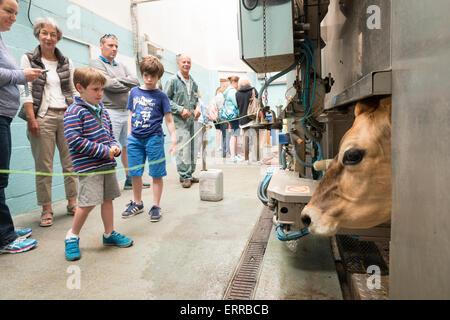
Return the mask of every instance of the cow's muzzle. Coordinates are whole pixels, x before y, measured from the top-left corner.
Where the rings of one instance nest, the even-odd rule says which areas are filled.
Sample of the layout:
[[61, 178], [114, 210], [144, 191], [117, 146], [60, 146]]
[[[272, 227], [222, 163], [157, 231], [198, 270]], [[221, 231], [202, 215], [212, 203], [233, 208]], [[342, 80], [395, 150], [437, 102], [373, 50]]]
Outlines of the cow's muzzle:
[[337, 222], [328, 221], [331, 219], [324, 219], [323, 214], [316, 209], [311, 207], [306, 206], [301, 213], [301, 220], [306, 227], [307, 227], [311, 234], [315, 234], [319, 235], [328, 236], [335, 234], [337, 229]]

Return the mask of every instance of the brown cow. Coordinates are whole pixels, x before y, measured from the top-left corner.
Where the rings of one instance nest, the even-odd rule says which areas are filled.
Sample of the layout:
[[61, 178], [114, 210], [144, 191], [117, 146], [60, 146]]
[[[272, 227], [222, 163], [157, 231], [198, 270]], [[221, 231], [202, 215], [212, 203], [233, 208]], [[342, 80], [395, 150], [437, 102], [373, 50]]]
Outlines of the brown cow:
[[381, 99], [371, 98], [358, 102], [355, 108], [355, 120], [353, 126], [346, 133], [341, 141], [338, 155], [333, 160], [319, 184], [310, 201], [301, 213], [301, 218], [311, 233], [328, 236], [335, 234], [339, 228], [362, 229], [370, 228], [390, 220], [392, 198], [391, 193], [391, 112], [391, 97]]

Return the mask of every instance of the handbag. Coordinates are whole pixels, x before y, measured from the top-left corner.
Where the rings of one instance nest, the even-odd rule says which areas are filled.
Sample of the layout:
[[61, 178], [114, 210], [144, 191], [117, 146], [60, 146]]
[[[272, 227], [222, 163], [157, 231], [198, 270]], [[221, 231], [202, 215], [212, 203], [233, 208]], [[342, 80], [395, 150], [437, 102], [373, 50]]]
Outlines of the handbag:
[[251, 98], [249, 99], [249, 103], [247, 111], [247, 116], [252, 119], [254, 119], [256, 118], [256, 114], [258, 110], [260, 107], [259, 99], [257, 98], [256, 97], [255, 93], [255, 89], [253, 89]]

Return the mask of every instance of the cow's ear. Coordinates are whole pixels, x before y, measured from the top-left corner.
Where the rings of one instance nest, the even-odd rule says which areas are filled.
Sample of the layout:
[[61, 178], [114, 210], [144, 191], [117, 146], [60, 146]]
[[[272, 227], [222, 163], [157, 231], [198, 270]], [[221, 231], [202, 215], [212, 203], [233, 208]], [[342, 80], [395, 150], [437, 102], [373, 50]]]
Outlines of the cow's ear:
[[378, 107], [379, 103], [379, 99], [375, 97], [371, 97], [360, 101], [356, 104], [354, 112], [355, 116], [356, 117], [363, 113], [367, 112], [371, 112]]
[[354, 116], [356, 117], [365, 112], [367, 112], [367, 106], [363, 104], [360, 102], [359, 101], [356, 105], [355, 109], [354, 110]]
[[388, 97], [380, 99], [380, 108], [382, 108], [387, 114], [389, 118], [389, 122], [391, 122], [391, 112], [392, 100], [391, 96]]

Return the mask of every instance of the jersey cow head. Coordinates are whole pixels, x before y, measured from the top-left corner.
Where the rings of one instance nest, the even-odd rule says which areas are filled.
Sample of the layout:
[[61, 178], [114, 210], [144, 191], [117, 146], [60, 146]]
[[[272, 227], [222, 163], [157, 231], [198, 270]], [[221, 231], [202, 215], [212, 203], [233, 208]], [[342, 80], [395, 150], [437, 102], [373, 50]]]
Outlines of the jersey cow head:
[[355, 121], [350, 129], [341, 140], [339, 152], [330, 165], [310, 200], [301, 213], [301, 218], [304, 224], [308, 226], [310, 233], [324, 235], [334, 235], [339, 228], [364, 229], [376, 226], [389, 220], [391, 212], [391, 126], [391, 97], [382, 99], [371, 98], [358, 102], [355, 108]]

